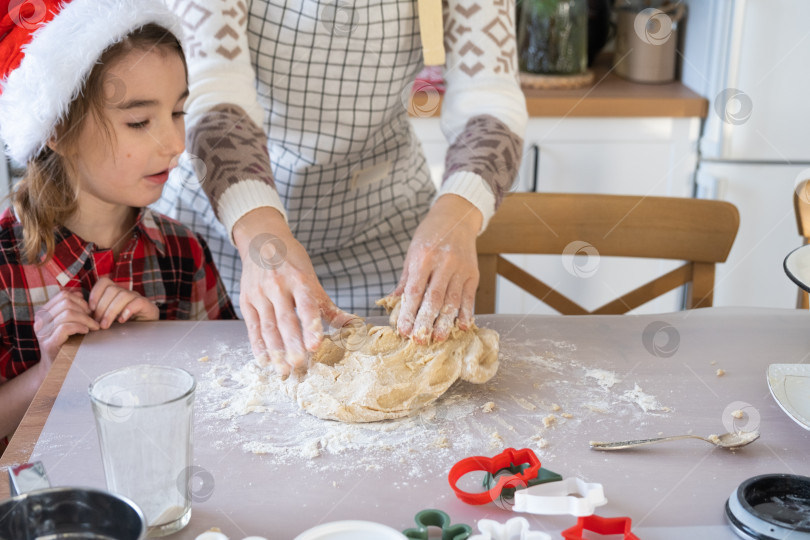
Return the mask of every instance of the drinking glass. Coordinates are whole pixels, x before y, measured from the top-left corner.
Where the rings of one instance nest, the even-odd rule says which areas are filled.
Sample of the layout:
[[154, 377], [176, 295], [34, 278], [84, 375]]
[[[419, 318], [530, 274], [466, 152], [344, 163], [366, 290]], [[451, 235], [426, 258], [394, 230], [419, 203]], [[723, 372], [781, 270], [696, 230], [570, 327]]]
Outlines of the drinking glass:
[[149, 536], [164, 536], [182, 529], [189, 521], [191, 514], [189, 479], [192, 461], [193, 405], [196, 382], [191, 373], [179, 368], [152, 365], [136, 365], [119, 369], [100, 376], [90, 385], [89, 390], [97, 428], [107, 487], [111, 491], [131, 499], [142, 509], [147, 521]]

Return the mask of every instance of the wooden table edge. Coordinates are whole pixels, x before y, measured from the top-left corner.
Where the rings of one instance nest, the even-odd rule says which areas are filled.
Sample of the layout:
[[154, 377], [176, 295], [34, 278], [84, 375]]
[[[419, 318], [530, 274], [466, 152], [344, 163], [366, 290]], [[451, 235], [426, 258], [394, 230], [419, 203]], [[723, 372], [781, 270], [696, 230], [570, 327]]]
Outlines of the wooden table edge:
[[[0, 459], [0, 470], [10, 466], [28, 462], [63, 383], [75, 357], [84, 335], [73, 335], [60, 350], [47, 375], [26, 412], [19, 426], [12, 437], [7, 448]], [[0, 497], [9, 495], [8, 485], [4, 482], [0, 482]]]

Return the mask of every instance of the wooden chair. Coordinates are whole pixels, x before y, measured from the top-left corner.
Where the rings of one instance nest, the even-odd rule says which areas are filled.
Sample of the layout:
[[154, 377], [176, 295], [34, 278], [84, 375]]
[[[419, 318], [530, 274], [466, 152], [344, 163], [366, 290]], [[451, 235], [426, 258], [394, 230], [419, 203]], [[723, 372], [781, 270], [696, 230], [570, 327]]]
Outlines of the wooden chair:
[[[794, 211], [797, 223], [799, 235], [803, 237], [803, 245], [810, 243], [810, 179], [803, 181], [797, 185], [793, 195]], [[797, 308], [802, 309], [808, 309], [810, 305], [807, 292], [799, 287], [797, 297]]]
[[[690, 284], [686, 307], [692, 308], [712, 306], [715, 264], [726, 260], [738, 230], [739, 214], [734, 205], [723, 201], [684, 198], [552, 193], [512, 193], [507, 195], [485, 231], [477, 240], [480, 281], [476, 297], [476, 313], [495, 313], [496, 276], [500, 274], [564, 315], [581, 314], [623, 314], [683, 284]], [[592, 311], [587, 310], [504, 258], [500, 254], [565, 254], [571, 243], [577, 241], [586, 242], [595, 248], [600, 257], [613, 256], [684, 260], [685, 264]]]

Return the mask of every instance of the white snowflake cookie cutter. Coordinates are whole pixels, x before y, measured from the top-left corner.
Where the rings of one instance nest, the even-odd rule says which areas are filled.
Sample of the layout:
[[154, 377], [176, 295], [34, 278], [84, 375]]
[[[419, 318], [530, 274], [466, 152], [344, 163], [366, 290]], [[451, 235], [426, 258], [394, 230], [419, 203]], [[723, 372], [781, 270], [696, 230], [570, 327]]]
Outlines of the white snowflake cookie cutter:
[[467, 540], [551, 540], [551, 536], [543, 532], [535, 531], [531, 531], [529, 522], [525, 518], [519, 517], [509, 519], [503, 524], [493, 520], [483, 519], [479, 520], [477, 525], [480, 533], [472, 536]]
[[607, 503], [602, 484], [596, 483], [589, 483], [579, 478], [570, 477], [558, 482], [545, 483], [515, 491], [513, 511], [544, 515], [551, 515], [568, 514], [579, 517], [593, 514], [596, 507], [601, 506]]

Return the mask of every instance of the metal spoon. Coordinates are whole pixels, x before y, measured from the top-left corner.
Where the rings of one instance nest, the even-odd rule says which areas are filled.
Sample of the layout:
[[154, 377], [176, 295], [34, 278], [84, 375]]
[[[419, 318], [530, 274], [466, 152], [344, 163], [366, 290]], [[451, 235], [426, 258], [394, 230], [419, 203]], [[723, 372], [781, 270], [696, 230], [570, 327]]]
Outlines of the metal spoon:
[[735, 449], [743, 447], [753, 442], [759, 438], [760, 434], [757, 430], [749, 432], [727, 433], [720, 435], [711, 435], [706, 438], [694, 435], [685, 435], [626, 441], [616, 442], [609, 442], [589, 441], [590, 449], [605, 450], [616, 450], [668, 441], [693, 438], [702, 440], [723, 448], [730, 449]]

